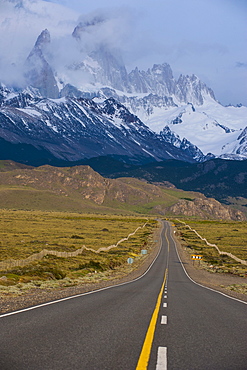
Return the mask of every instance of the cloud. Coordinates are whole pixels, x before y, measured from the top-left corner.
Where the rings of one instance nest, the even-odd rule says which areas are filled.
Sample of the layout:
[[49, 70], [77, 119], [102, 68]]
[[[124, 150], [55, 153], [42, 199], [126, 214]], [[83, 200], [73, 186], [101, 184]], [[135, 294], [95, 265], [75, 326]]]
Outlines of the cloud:
[[71, 34], [58, 37], [51, 37], [51, 43], [47, 51], [45, 56], [49, 63], [65, 83], [75, 84], [77, 86], [89, 82], [93, 82], [93, 76], [86, 73], [83, 67], [83, 62], [88, 55], [102, 47], [103, 47], [116, 57], [122, 63], [122, 54], [125, 54], [131, 43], [129, 41], [133, 31], [133, 12], [125, 7], [115, 9], [101, 9], [79, 17], [76, 27], [71, 29]]
[[87, 52], [94, 50], [99, 45], [104, 45], [112, 49], [114, 48], [123, 50], [129, 42], [133, 30], [134, 18], [134, 13], [125, 7], [114, 9], [99, 9], [86, 15], [80, 16], [77, 29], [77, 35], [80, 42]]
[[24, 71], [24, 67], [23, 63], [16, 63], [18, 64], [13, 63], [9, 63], [9, 61], [4, 58], [0, 58], [0, 71], [4, 71], [3, 72], [0, 76], [0, 82], [1, 82], [7, 85], [17, 88], [21, 88], [25, 87]]
[[[69, 66], [74, 63], [80, 65], [86, 54], [103, 44], [117, 55], [120, 49], [128, 70], [137, 67], [145, 70], [154, 64], [166, 62], [170, 64], [176, 75], [180, 73], [187, 74], [194, 73], [212, 87], [220, 101], [226, 89], [226, 84], [229, 83], [229, 97], [226, 102], [238, 103], [244, 84], [239, 82], [245, 80], [246, 70], [246, 40], [244, 35], [246, 28], [245, 14], [247, 9], [246, 0], [118, 0], [94, 0], [22, 0], [23, 8], [13, 8], [21, 0], [0, 0], [0, 80], [8, 75], [11, 80], [17, 79], [19, 67], [16, 65], [24, 61], [42, 30], [46, 28], [51, 32], [51, 45], [46, 55], [47, 60], [59, 73], [63, 71], [63, 66]], [[82, 28], [80, 40], [71, 36], [75, 27], [80, 24]], [[62, 7], [74, 8], [76, 11]]]
[[236, 65], [234, 65], [238, 68], [242, 68], [246, 69], [247, 67], [247, 63], [245, 62], [236, 62]]

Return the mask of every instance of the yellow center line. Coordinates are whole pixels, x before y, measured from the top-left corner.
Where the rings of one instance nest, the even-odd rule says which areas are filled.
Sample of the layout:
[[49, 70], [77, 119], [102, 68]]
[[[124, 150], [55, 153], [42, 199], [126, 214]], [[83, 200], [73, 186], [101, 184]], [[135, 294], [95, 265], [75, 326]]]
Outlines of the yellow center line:
[[167, 278], [168, 268], [166, 268], [164, 279], [159, 295], [157, 301], [156, 306], [153, 313], [149, 326], [145, 339], [139, 359], [136, 369], [137, 370], [143, 370], [147, 369], [148, 364], [152, 345], [154, 336], [155, 328], [158, 316], [163, 290], [164, 290], [164, 286]]
[[[136, 370], [145, 370], [147, 369], [151, 351], [157, 320], [163, 292], [164, 288], [167, 278], [168, 270], [168, 266], [165, 271], [164, 280], [159, 294], [153, 314], [146, 335], [143, 345], [142, 349], [137, 365]], [[165, 235], [168, 245], [168, 255], [169, 253], [169, 243], [167, 235], [167, 231], [166, 229]]]

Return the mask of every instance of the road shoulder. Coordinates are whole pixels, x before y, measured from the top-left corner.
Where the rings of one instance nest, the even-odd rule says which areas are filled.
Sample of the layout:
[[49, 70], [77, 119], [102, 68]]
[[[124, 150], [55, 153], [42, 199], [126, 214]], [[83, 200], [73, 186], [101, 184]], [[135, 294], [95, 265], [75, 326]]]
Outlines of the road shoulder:
[[189, 254], [186, 251], [182, 246], [179, 240], [176, 236], [173, 228], [173, 237], [176, 243], [178, 252], [181, 260], [188, 275], [196, 282], [205, 286], [213, 289], [235, 298], [239, 299], [243, 301], [247, 302], [247, 295], [225, 288], [234, 285], [247, 283], [246, 279], [238, 276], [234, 276], [229, 274], [219, 273], [212, 273], [202, 268], [197, 264], [193, 265], [193, 261], [189, 258]]

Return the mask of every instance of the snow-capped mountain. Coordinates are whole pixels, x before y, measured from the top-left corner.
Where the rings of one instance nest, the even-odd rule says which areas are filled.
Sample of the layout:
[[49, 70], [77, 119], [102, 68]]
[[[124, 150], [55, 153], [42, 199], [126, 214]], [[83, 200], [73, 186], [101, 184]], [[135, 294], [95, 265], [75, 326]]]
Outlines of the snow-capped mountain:
[[156, 161], [167, 159], [182, 159], [186, 161], [193, 162], [194, 153], [190, 153], [187, 149], [183, 151], [167, 141], [160, 135], [152, 131], [125, 107], [112, 98], [106, 100], [100, 103], [96, 103], [91, 99], [65, 97], [58, 99], [52, 99], [44, 98], [33, 91], [28, 91], [17, 94], [9, 91], [5, 88], [0, 88], [0, 95], [1, 99], [0, 116], [1, 127], [0, 136], [4, 141], [15, 145], [20, 143], [30, 145], [35, 148], [50, 153], [49, 157], [69, 161], [75, 161], [98, 156], [113, 155], [130, 157], [135, 162]]
[[[27, 35], [28, 22], [36, 31], [38, 26], [43, 26], [27, 51], [27, 44], [23, 43], [23, 51], [18, 44], [18, 54], [0, 59], [0, 82], [2, 81], [0, 96], [0, 137], [11, 143], [26, 143], [38, 148], [43, 147], [58, 158], [73, 160], [108, 154], [147, 157], [157, 160], [171, 158], [189, 161], [202, 161], [215, 156], [230, 159], [247, 159], [247, 138], [246, 127], [247, 107], [223, 107], [215, 98], [213, 91], [208, 87], [195, 75], [187, 76], [181, 75], [175, 80], [171, 67], [167, 63], [155, 64], [145, 72], [136, 68], [128, 73], [116, 43], [108, 41], [107, 29], [118, 33], [119, 14], [113, 21], [107, 14], [95, 15], [77, 20], [75, 14], [70, 13], [65, 16], [64, 9], [48, 2], [24, 0], [4, 0], [3, 12], [0, 16], [2, 30], [11, 31], [14, 25]], [[25, 27], [21, 24], [20, 19], [25, 20]], [[34, 28], [33, 17], [37, 21]]]
[[[146, 117], [140, 116], [147, 125], [156, 132], [164, 131], [168, 128], [181, 140], [185, 138], [192, 143], [206, 155], [210, 153], [217, 157], [232, 159], [243, 159], [247, 158], [246, 148], [243, 141], [246, 140], [247, 108], [243, 106], [239, 107], [235, 107], [231, 106], [225, 107], [221, 105], [213, 99], [206, 99], [202, 105], [194, 105], [189, 103], [168, 109], [156, 108], [152, 114]], [[164, 130], [164, 125], [166, 125]]]

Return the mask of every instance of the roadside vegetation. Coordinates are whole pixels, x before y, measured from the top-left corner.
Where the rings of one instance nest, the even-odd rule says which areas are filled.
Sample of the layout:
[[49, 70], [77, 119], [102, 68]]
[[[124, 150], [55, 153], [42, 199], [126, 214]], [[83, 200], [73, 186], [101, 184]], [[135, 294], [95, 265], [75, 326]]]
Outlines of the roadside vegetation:
[[113, 273], [128, 269], [127, 258], [132, 257], [135, 265], [142, 262], [145, 257], [140, 250], [145, 249], [149, 252], [154, 244], [153, 233], [157, 226], [157, 222], [153, 219], [148, 219], [144, 217], [97, 215], [85, 215], [77, 213], [10, 210], [5, 210], [0, 211], [0, 262], [24, 259], [35, 253], [42, 251], [43, 249], [55, 251], [72, 252], [84, 246], [96, 251], [100, 248], [115, 245], [120, 240], [135, 232], [129, 239], [122, 242], [108, 251], [97, 253], [85, 250], [76, 257], [63, 258], [51, 255], [46, 256], [40, 260], [34, 261], [22, 267], [5, 268], [0, 271], [0, 290], [6, 294], [16, 292], [16, 287], [21, 291], [37, 286], [47, 288], [57, 286], [70, 286], [85, 281], [96, 281], [100, 279], [110, 279]]
[[189, 219], [191, 220], [183, 220], [185, 224], [175, 220], [174, 223], [176, 227], [178, 237], [179, 237], [183, 246], [190, 255], [195, 254], [199, 254], [203, 256], [203, 260], [200, 262], [196, 261], [196, 263], [200, 263], [202, 267], [213, 273], [229, 273], [243, 277], [247, 277], [247, 266], [236, 261], [226, 255], [220, 255], [215, 247], [209, 246], [203, 241], [192, 231], [185, 225], [186, 224], [196, 231], [211, 244], [216, 244], [221, 251], [231, 253], [235, 256], [243, 260], [247, 261], [247, 235], [246, 230], [247, 226], [247, 222], [225, 221], [198, 221]]

